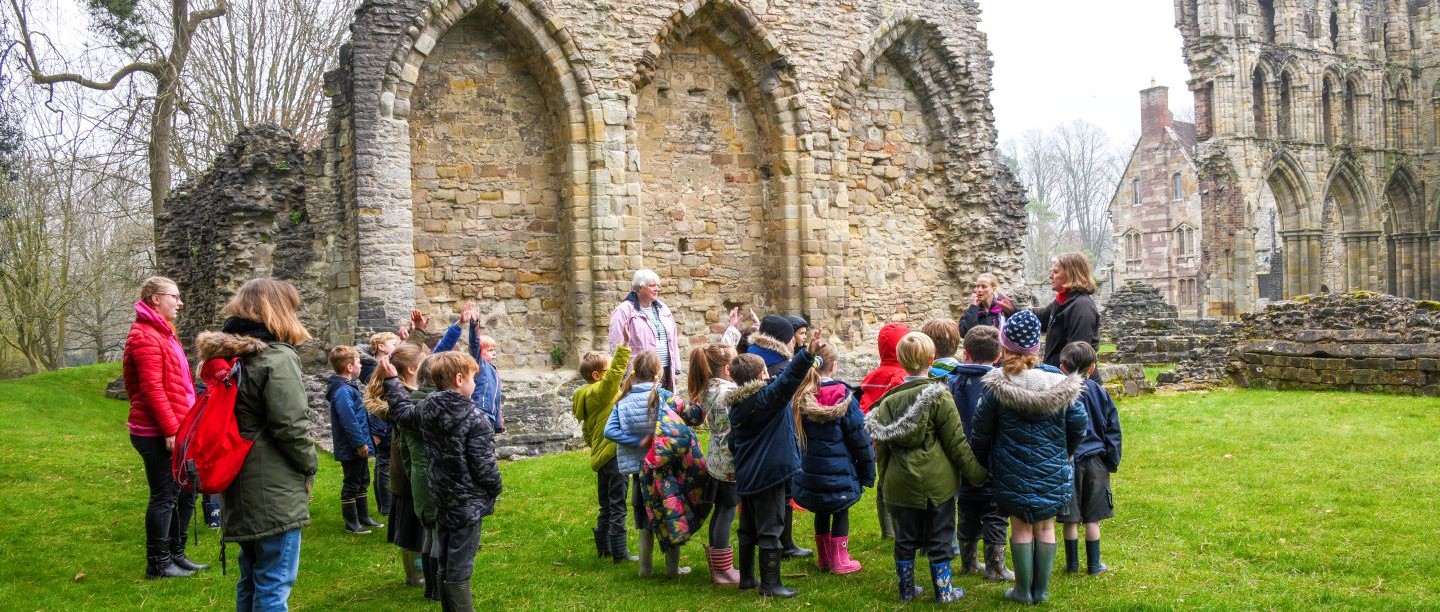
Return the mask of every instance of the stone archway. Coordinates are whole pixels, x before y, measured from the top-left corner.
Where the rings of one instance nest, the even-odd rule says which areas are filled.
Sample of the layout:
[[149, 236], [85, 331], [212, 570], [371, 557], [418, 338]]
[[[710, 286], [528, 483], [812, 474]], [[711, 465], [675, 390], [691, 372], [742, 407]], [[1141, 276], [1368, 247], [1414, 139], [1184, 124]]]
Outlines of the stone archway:
[[1402, 297], [1419, 298], [1431, 295], [1432, 287], [1428, 272], [1431, 266], [1430, 237], [1424, 227], [1424, 212], [1420, 192], [1412, 173], [1407, 167], [1401, 166], [1394, 171], [1387, 183], [1384, 195], [1384, 225], [1387, 231], [1386, 250], [1388, 256], [1388, 292]]
[[383, 300], [381, 309], [400, 310], [411, 302], [441, 316], [456, 313], [464, 299], [479, 299], [488, 332], [510, 349], [499, 357], [501, 367], [544, 367], [593, 343], [595, 330], [589, 257], [593, 240], [592, 164], [600, 145], [591, 139], [600, 116], [598, 99], [578, 51], [561, 23], [539, 1], [453, 0], [422, 12], [395, 52], [382, 89], [379, 149], [389, 151], [368, 170], [383, 181], [384, 200], [360, 203], [360, 214], [380, 217], [382, 228], [361, 229], [359, 244], [363, 301]]
[[707, 320], [718, 306], [753, 306], [759, 310], [800, 312], [805, 283], [799, 253], [806, 212], [799, 204], [801, 149], [797, 134], [806, 112], [793, 103], [799, 95], [786, 53], [743, 4], [729, 0], [695, 0], [680, 8], [637, 64], [632, 98], [634, 157], [627, 163], [625, 181], [634, 196], [622, 212], [628, 226], [636, 229], [621, 247], [636, 267], [651, 267], [685, 299], [672, 302], [682, 334], [696, 338], [712, 333]]
[[1324, 282], [1331, 290], [1383, 290], [1385, 260], [1380, 241], [1381, 233], [1372, 229], [1375, 225], [1372, 221], [1375, 217], [1369, 196], [1370, 192], [1362, 170], [1353, 158], [1343, 157], [1327, 176], [1327, 185], [1323, 201], [1322, 227], [1327, 228], [1321, 238], [1322, 257], [1317, 266]]
[[[1280, 261], [1280, 265], [1272, 267], [1271, 273], [1282, 273], [1282, 296], [1286, 298], [1318, 291], [1321, 282], [1319, 274], [1320, 244], [1320, 220], [1314, 206], [1309, 186], [1297, 161], [1290, 155], [1282, 152], [1271, 161], [1260, 190], [1260, 201], [1255, 210], [1260, 211], [1274, 210], [1278, 245], [1273, 239], [1271, 248]], [[1267, 220], [1253, 217], [1247, 221], [1247, 227], [1258, 228]], [[1236, 253], [1255, 248], [1252, 244], [1236, 245]], [[1237, 274], [1235, 278], [1248, 278], [1252, 276], [1248, 270], [1243, 275]], [[1266, 201], [1267, 193], [1273, 201]]]

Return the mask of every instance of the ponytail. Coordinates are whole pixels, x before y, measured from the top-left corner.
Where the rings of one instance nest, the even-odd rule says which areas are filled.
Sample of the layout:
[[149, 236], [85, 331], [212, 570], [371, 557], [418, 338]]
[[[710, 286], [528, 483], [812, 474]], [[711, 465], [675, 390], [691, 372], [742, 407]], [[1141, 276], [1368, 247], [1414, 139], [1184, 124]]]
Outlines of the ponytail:
[[701, 347], [697, 347], [690, 352], [690, 367], [687, 383], [687, 389], [691, 403], [699, 406], [708, 387], [709, 380], [721, 376], [722, 371], [726, 368], [735, 355], [734, 347], [721, 343], [712, 343]]

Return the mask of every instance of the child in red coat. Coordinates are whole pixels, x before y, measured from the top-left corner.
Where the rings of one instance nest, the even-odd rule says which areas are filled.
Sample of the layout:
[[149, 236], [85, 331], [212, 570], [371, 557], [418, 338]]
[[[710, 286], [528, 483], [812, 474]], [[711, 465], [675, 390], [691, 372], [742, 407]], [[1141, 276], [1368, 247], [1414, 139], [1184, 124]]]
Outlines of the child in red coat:
[[[910, 332], [908, 325], [898, 322], [893, 322], [882, 327], [878, 335], [878, 350], [881, 364], [862, 379], [860, 405], [861, 411], [867, 414], [875, 403], [890, 390], [901, 385], [908, 374], [898, 360], [896, 349], [900, 339]], [[886, 507], [882, 489], [877, 482], [876, 489], [877, 512], [883, 539], [893, 539], [893, 532], [889, 514]]]

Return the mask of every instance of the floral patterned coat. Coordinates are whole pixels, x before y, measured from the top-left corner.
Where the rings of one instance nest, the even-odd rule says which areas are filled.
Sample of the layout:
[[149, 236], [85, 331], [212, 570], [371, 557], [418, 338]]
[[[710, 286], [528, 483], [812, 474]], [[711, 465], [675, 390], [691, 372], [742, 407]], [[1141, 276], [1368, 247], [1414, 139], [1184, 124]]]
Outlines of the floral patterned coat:
[[666, 407], [656, 421], [652, 446], [645, 457], [640, 477], [641, 490], [645, 503], [647, 521], [664, 550], [679, 547], [688, 541], [693, 534], [699, 531], [710, 511], [711, 504], [704, 499], [710, 479], [698, 438], [678, 413]]

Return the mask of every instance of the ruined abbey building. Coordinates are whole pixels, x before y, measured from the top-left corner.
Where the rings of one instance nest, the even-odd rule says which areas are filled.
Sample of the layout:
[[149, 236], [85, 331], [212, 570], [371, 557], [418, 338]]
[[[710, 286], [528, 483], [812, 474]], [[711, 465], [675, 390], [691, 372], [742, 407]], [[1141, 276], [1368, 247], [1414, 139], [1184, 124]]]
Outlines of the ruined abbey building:
[[[1433, 0], [1176, 0], [1177, 24], [1183, 35], [1196, 107], [1196, 165], [1204, 231], [1200, 254], [1206, 316], [1232, 317], [1255, 308], [1271, 265], [1279, 276], [1282, 297], [1331, 291], [1372, 290], [1413, 298], [1435, 298], [1440, 292], [1440, 119], [1440, 4]], [[1275, 239], [1266, 235], [1273, 217]]]
[[1007, 285], [1020, 278], [1024, 191], [997, 160], [990, 98], [990, 62], [975, 0], [608, 0], [366, 0], [358, 10], [337, 69], [326, 81], [332, 101], [329, 136], [317, 151], [303, 151], [282, 133], [263, 128], [247, 131], [200, 182], [178, 190], [158, 224], [160, 264], [194, 299], [181, 336], [218, 324], [217, 307], [245, 278], [274, 274], [300, 284], [316, 347], [359, 341], [375, 330], [392, 329], [417, 307], [448, 325], [466, 299], [479, 302], [486, 331], [498, 339], [511, 429], [499, 443], [540, 446], [577, 434], [568, 413], [567, 370], [587, 349], [604, 348], [609, 311], [627, 292], [634, 269], [652, 267], [662, 276], [662, 299], [674, 309], [682, 332], [693, 342], [717, 336], [727, 307], [802, 314], [856, 350], [873, 350], [875, 330], [888, 321], [959, 315], [968, 303], [967, 284], [980, 271], [994, 271]]

